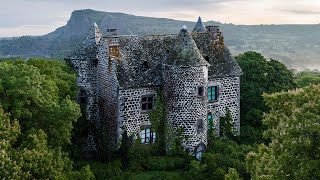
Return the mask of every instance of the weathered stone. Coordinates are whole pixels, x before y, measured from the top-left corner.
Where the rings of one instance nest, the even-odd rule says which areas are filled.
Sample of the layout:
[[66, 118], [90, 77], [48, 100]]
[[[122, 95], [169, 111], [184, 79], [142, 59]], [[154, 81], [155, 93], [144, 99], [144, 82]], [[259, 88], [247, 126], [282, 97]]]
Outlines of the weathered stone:
[[[104, 38], [95, 23], [90, 31], [88, 36], [71, 55], [64, 58], [74, 68], [78, 76], [77, 82], [79, 89], [79, 96], [85, 94], [86, 100], [85, 116], [87, 120], [95, 124], [95, 129], [89, 130], [87, 141], [83, 148], [85, 152], [97, 152], [101, 143], [106, 141], [108, 152], [114, 152], [118, 147], [123, 129], [126, 128], [128, 135], [138, 135], [141, 128], [150, 126], [151, 124], [147, 110], [152, 110], [156, 94], [161, 88], [165, 94], [166, 100], [167, 121], [174, 133], [180, 128], [184, 129], [182, 135], [186, 137], [182, 146], [191, 153], [195, 154], [195, 148], [207, 145], [208, 113], [212, 114], [214, 118], [214, 127], [219, 135], [219, 117], [225, 115], [225, 109], [229, 108], [233, 118], [235, 131], [240, 132], [240, 113], [239, 109], [240, 101], [240, 81], [241, 69], [233, 58], [228, 50], [224, 45], [222, 33], [215, 27], [205, 29], [200, 17], [193, 33], [189, 33], [186, 27], [181, 28], [180, 34], [135, 36], [117, 36], [115, 29], [110, 29]], [[207, 88], [216, 85], [219, 94], [217, 101], [208, 101], [208, 95]], [[94, 130], [103, 130], [105, 138], [95, 135]], [[149, 104], [143, 104], [146, 100]]]

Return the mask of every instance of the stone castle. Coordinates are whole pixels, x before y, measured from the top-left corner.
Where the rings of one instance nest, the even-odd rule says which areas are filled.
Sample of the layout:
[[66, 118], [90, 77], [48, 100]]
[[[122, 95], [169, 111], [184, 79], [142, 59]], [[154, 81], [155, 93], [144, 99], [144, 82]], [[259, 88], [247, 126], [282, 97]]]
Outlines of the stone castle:
[[209, 26], [205, 27], [200, 18], [191, 33], [184, 25], [178, 34], [150, 35], [139, 36], [135, 35], [117, 35], [116, 29], [108, 29], [106, 36], [102, 35], [97, 25], [95, 23], [86, 38], [71, 55], [67, 56], [65, 59], [77, 73], [78, 97], [78, 102], [84, 106], [85, 118], [96, 127], [90, 128], [83, 149], [87, 154], [99, 152], [98, 145], [101, 141], [95, 131], [99, 129], [103, 129], [109, 151], [116, 151], [121, 141], [124, 126], [128, 135], [140, 136], [141, 143], [148, 144], [156, 141], [156, 134], [150, 129], [151, 123], [148, 113], [154, 109], [156, 94], [161, 91], [165, 94], [167, 124], [174, 133], [180, 128], [184, 129], [182, 135], [188, 137], [182, 141], [183, 149], [200, 158], [207, 145], [208, 120], [212, 120], [215, 131], [219, 136], [219, 120], [221, 116], [225, 116], [226, 108], [230, 110], [233, 119], [234, 129], [238, 134], [240, 130], [240, 80], [241, 70], [224, 43], [223, 36], [218, 26]]

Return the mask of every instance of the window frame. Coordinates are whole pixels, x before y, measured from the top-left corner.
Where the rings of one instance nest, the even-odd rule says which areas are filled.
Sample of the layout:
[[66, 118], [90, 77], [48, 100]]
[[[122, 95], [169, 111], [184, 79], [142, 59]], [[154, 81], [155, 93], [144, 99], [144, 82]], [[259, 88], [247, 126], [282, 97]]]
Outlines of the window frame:
[[[212, 112], [208, 112], [207, 117], [207, 121], [208, 129], [213, 128], [214, 128], [214, 119], [215, 117], [213, 113]], [[211, 122], [212, 120], [211, 124], [212, 122], [212, 127], [210, 127], [210, 123], [209, 119], [210, 121], [209, 116], [211, 116]]]
[[[154, 108], [155, 95], [153, 94], [149, 94], [147, 95], [143, 95], [142, 94], [140, 103], [141, 107], [141, 111], [144, 112], [148, 112], [153, 110]], [[143, 109], [144, 105], [145, 104], [146, 104], [145, 107], [145, 109]], [[146, 98], [146, 101], [143, 101], [144, 98]], [[149, 99], [149, 98], [152, 98], [150, 102]], [[151, 108], [149, 108], [149, 105], [151, 105]]]
[[140, 136], [141, 142], [140, 140], [141, 144], [146, 144], [155, 143], [156, 141], [156, 133], [154, 130], [153, 132], [150, 126], [148, 126], [146, 127], [141, 130], [140, 131], [139, 138]]
[[[219, 86], [217, 85], [210, 85], [209, 87], [208, 85], [207, 92], [207, 97], [209, 102], [215, 102], [219, 101]], [[210, 99], [209, 97], [213, 98], [211, 97], [213, 97], [212, 92], [213, 92], [212, 88], [216, 89], [215, 90], [215, 94], [214, 99]], [[209, 88], [211, 88], [211, 91], [209, 91]]]

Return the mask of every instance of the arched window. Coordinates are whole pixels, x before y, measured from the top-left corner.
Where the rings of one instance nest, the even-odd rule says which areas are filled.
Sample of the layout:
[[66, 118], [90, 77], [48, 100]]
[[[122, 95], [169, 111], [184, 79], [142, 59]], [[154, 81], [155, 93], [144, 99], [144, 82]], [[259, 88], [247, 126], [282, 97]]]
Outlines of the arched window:
[[206, 148], [204, 144], [202, 143], [198, 145], [195, 149], [195, 155], [198, 160], [201, 160], [203, 155], [203, 151], [204, 152]]

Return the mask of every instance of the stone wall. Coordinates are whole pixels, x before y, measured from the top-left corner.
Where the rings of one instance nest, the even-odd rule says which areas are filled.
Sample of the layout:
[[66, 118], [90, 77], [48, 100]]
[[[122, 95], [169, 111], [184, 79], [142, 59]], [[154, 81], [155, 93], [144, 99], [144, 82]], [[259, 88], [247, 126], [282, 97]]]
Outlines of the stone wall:
[[111, 153], [117, 150], [117, 130], [118, 125], [117, 121], [118, 89], [118, 81], [116, 75], [116, 61], [108, 55], [109, 53], [109, 47], [107, 41], [107, 39], [103, 38], [100, 43], [98, 52], [97, 85], [97, 94], [99, 110], [99, 121], [96, 125], [98, 135], [97, 140], [98, 138], [99, 147], [105, 151], [104, 153]]
[[[79, 90], [78, 93], [78, 101], [80, 104], [80, 98], [85, 98], [85, 103], [84, 107], [85, 119], [90, 122], [88, 123], [95, 124], [99, 122], [97, 98], [97, 93], [96, 89], [97, 83], [97, 59], [72, 59], [67, 62], [76, 70], [77, 76], [77, 85]], [[83, 150], [86, 155], [91, 156], [97, 152], [97, 147], [94, 135], [95, 129], [88, 129], [88, 134], [83, 145]]]
[[[187, 150], [192, 154], [193, 154], [196, 146], [202, 143], [207, 145], [207, 110], [208, 102], [206, 93], [202, 97], [198, 95], [198, 87], [202, 86], [205, 93], [207, 88], [208, 78], [208, 70], [207, 66], [193, 67], [187, 67], [185, 68], [176, 66], [164, 65], [163, 68], [163, 77], [165, 82], [164, 87], [164, 91], [166, 98], [166, 104], [167, 118], [169, 126], [176, 132], [180, 128], [184, 129], [182, 134], [185, 138], [182, 143], [183, 147]], [[202, 131], [199, 132], [197, 129], [197, 121], [202, 119]], [[176, 138], [173, 135], [172, 138]]]
[[142, 112], [141, 101], [142, 96], [149, 95], [153, 95], [153, 99], [155, 100], [156, 94], [160, 87], [142, 87], [140, 88], [120, 89], [119, 92], [119, 117], [118, 122], [120, 126], [119, 127], [118, 132], [119, 130], [119, 135], [123, 133], [121, 129], [123, 125], [126, 129], [128, 134], [128, 136], [135, 135], [140, 132], [140, 128], [143, 126], [147, 126], [151, 125], [151, 124], [148, 113], [143, 111]]
[[219, 95], [218, 97], [218, 101], [214, 102], [209, 102], [208, 107], [208, 112], [213, 112], [211, 113], [215, 116], [214, 123], [214, 124], [217, 130], [217, 134], [220, 134], [219, 125], [219, 117], [221, 116], [225, 116], [225, 114], [226, 106], [230, 111], [233, 119], [234, 127], [238, 135], [239, 135], [240, 131], [240, 78], [238, 77], [225, 77], [223, 78], [215, 78], [211, 80], [209, 80], [208, 86], [218, 86]]

